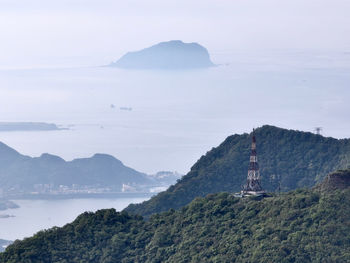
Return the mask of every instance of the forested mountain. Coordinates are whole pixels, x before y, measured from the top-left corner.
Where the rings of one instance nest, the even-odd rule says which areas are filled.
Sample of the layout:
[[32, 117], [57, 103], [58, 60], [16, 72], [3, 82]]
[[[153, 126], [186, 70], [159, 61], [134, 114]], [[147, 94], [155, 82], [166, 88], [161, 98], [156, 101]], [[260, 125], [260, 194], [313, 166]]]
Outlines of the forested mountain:
[[34, 158], [22, 155], [13, 149], [0, 142], [0, 192], [6, 195], [36, 191], [41, 192], [48, 192], [59, 189], [59, 186], [71, 187], [69, 189], [75, 189], [81, 186], [102, 187], [108, 187], [114, 190], [122, 191], [121, 190], [123, 184], [151, 184], [155, 183], [144, 174], [125, 166], [122, 162], [110, 155], [104, 154], [96, 154], [90, 158], [86, 158], [76, 159], [72, 161], [66, 161], [57, 156], [46, 153]]
[[[262, 186], [269, 191], [276, 191], [280, 182], [282, 192], [298, 188], [309, 188], [319, 182], [331, 171], [350, 167], [350, 139], [340, 139], [328, 138], [308, 132], [304, 132], [284, 129], [271, 126], [264, 126], [255, 130], [258, 155], [262, 178]], [[148, 217], [151, 214], [168, 210], [172, 208], [177, 209], [189, 203], [197, 196], [204, 196], [210, 193], [240, 191], [246, 179], [251, 141], [251, 134], [229, 136], [222, 144], [208, 152], [195, 163], [188, 174], [183, 177], [180, 181], [166, 191], [162, 192], [145, 202], [127, 207], [126, 211]]]
[[[7, 248], [5, 253], [0, 254], [0, 263], [63, 262], [107, 263], [122, 262], [234, 262], [249, 263], [293, 262], [297, 263], [318, 262], [350, 262], [350, 256], [350, 187], [350, 170], [340, 172], [326, 180], [322, 188], [296, 190], [262, 199], [250, 198], [238, 198], [226, 193], [211, 194], [203, 198], [197, 198], [188, 205], [177, 211], [173, 210], [152, 216], [147, 222], [137, 215], [131, 215], [126, 212], [117, 213], [114, 209], [100, 210], [95, 213], [87, 212], [81, 215], [72, 223], [61, 227], [39, 232], [33, 237], [15, 243]], [[341, 189], [333, 188], [337, 175], [343, 182]], [[324, 189], [329, 189], [327, 185], [332, 186], [332, 192]]]

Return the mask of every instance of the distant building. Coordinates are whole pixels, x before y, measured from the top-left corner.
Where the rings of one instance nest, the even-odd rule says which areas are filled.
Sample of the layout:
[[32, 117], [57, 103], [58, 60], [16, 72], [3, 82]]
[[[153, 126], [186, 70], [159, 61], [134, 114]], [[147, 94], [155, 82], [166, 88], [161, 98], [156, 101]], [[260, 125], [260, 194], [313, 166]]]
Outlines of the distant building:
[[125, 192], [136, 192], [136, 188], [130, 185], [126, 184], [122, 184], [122, 190], [123, 194]]

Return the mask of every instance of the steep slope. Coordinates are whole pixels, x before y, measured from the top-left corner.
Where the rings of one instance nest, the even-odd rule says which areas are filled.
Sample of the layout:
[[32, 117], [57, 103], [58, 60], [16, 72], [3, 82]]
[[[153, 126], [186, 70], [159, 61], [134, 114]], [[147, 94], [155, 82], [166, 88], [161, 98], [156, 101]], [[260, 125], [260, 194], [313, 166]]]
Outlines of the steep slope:
[[[269, 191], [276, 191], [280, 181], [282, 192], [298, 188], [311, 187], [322, 180], [329, 172], [339, 169], [350, 167], [350, 139], [339, 140], [332, 138], [326, 138], [312, 133], [283, 129], [271, 126], [264, 126], [256, 130], [257, 148], [262, 177], [262, 186]], [[230, 136], [220, 145], [203, 156], [194, 164], [189, 173], [182, 178], [179, 182], [165, 191], [140, 204], [127, 206], [126, 211], [139, 214], [147, 217], [154, 213], [165, 211], [171, 208], [177, 209], [191, 202], [195, 197], [223, 191], [232, 192], [239, 191], [246, 178], [251, 140], [251, 135], [247, 134]]]
[[38, 157], [32, 158], [21, 154], [4, 144], [0, 142], [0, 189], [4, 195], [37, 191], [39, 187], [43, 187], [48, 184], [52, 188], [56, 188], [60, 185], [70, 186], [74, 185], [104, 187], [108, 187], [120, 191], [123, 183], [132, 183], [142, 184], [153, 183], [146, 175], [135, 170], [125, 166], [122, 162], [112, 156], [104, 154], [96, 154], [90, 158], [77, 159], [67, 162], [60, 157], [45, 153]]
[[185, 43], [179, 40], [173, 40], [166, 42], [162, 42], [139, 51], [129, 52], [123, 56], [117, 61], [111, 64], [110, 66], [130, 69], [181, 69], [204, 68], [210, 67], [214, 65], [210, 60], [209, 54], [206, 48], [196, 43]]
[[297, 262], [301, 263], [312, 262], [350, 262], [350, 247], [350, 188], [331, 191], [298, 190], [260, 200], [249, 198], [237, 198], [227, 193], [211, 194], [204, 198], [197, 198], [188, 205], [177, 211], [173, 210], [152, 216], [149, 221], [144, 221], [140, 216], [127, 214], [126, 212], [118, 213], [113, 209], [101, 210], [94, 213], [83, 213], [72, 223], [60, 228], [55, 228], [40, 232], [31, 238], [16, 242], [7, 248], [5, 253], [0, 254], [0, 262], [12, 263], [23, 262], [84, 262], [88, 263], [139, 262], [257, 262]]
[[28, 159], [28, 157], [20, 154], [20, 153], [3, 143], [1, 141], [0, 144], [0, 171], [7, 169], [12, 163], [23, 160]]
[[327, 176], [323, 182], [315, 187], [315, 189], [325, 192], [325, 191], [329, 192], [333, 191], [337, 189], [345, 189], [349, 187], [350, 187], [350, 170], [348, 169], [346, 170], [340, 170], [335, 172], [328, 175]]

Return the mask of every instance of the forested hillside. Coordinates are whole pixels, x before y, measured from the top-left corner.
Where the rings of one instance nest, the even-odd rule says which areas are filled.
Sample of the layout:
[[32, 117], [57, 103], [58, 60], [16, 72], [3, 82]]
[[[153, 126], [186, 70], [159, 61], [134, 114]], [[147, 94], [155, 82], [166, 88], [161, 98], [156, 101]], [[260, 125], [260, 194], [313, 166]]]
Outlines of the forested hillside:
[[[204, 198], [197, 198], [188, 205], [177, 211], [173, 210], [152, 216], [148, 222], [141, 217], [123, 212], [119, 213], [112, 209], [82, 214], [72, 223], [60, 228], [55, 228], [40, 232], [31, 238], [16, 242], [7, 248], [5, 253], [0, 254], [0, 262], [7, 263], [54, 262], [58, 263], [79, 262], [89, 263], [144, 262], [257, 262], [276, 262], [280, 263], [287, 262], [305, 263], [310, 262], [350, 262], [350, 188], [327, 191], [318, 188], [311, 190], [297, 190], [259, 200], [252, 198], [237, 198], [227, 193], [211, 194]], [[341, 172], [343, 181], [350, 185], [350, 170]]]
[[[282, 192], [298, 188], [309, 188], [321, 181], [329, 172], [350, 167], [350, 139], [339, 140], [332, 138], [327, 138], [311, 133], [284, 129], [271, 126], [265, 126], [256, 129], [257, 149], [262, 178], [262, 184], [265, 189], [272, 192], [276, 191], [280, 181]], [[251, 141], [251, 134], [231, 135], [220, 145], [203, 156], [194, 164], [189, 173], [182, 178], [178, 183], [142, 204], [131, 205], [125, 210], [131, 213], [139, 214], [147, 217], [154, 213], [168, 210], [172, 208], [177, 209], [189, 203], [197, 196], [204, 196], [210, 193], [240, 191], [246, 179]]]

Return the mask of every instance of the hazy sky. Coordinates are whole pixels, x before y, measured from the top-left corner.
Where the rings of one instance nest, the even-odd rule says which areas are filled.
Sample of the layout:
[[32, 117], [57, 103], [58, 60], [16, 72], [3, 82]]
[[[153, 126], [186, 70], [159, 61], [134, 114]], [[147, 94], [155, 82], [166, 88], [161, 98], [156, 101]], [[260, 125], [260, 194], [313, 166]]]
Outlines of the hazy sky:
[[150, 0], [146, 1], [132, 0], [0, 0], [0, 68], [55, 66], [99, 65], [116, 59], [128, 50], [135, 50], [166, 40], [179, 39], [189, 42], [199, 42], [208, 48], [211, 53], [221, 53], [244, 49], [252, 50], [261, 49], [305, 49], [350, 51], [350, 0], [202, 0], [198, 1], [182, 0]]
[[[220, 143], [230, 134], [246, 132], [263, 124], [269, 124], [311, 132], [315, 126], [323, 126], [325, 136], [349, 137], [350, 123], [348, 119], [349, 106], [350, 30], [350, 0], [148, 0], [0, 0], [0, 69], [91, 66], [107, 64], [129, 51], [138, 50], [163, 41], [178, 39], [188, 42], [197, 42], [208, 48], [214, 62], [226, 65], [205, 71], [193, 72], [140, 72], [94, 67], [66, 69], [0, 70], [0, 115], [2, 121], [46, 121], [64, 125], [73, 124], [75, 128], [69, 131], [53, 133], [2, 133], [0, 139], [21, 152], [33, 156], [47, 151], [69, 159], [89, 156], [98, 151], [112, 154], [134, 168], [147, 172], [167, 169], [187, 172], [190, 166], [206, 151]], [[131, 112], [111, 111], [110, 104], [134, 108]], [[250, 112], [247, 108], [252, 101], [252, 94], [256, 94], [254, 104], [260, 110]]]

